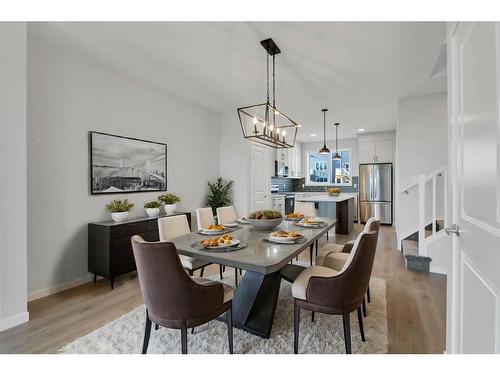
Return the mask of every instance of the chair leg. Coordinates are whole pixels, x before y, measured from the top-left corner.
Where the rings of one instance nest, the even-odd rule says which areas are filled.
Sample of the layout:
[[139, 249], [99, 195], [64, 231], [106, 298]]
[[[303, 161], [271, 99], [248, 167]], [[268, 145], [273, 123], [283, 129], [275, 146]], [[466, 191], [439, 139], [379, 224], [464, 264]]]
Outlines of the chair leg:
[[191, 276], [193, 276], [193, 270], [189, 269], [188, 270], [188, 274]]
[[313, 256], [314, 244], [311, 244], [310, 247], [310, 264], [312, 267], [313, 263]]
[[316, 240], [315, 243], [315, 254], [317, 258], [318, 255], [318, 245], [319, 247], [318, 242], [318, 240]]
[[155, 330], [158, 330], [159, 328], [159, 326], [156, 322], [155, 324]]
[[220, 280], [224, 279], [223, 278], [223, 267], [224, 266], [220, 265], [219, 266]]
[[300, 309], [294, 301], [294, 354], [298, 354], [299, 336], [300, 315]]
[[191, 334], [194, 334], [195, 328], [196, 327], [192, 327], [191, 332]]
[[363, 316], [366, 317], [367, 315], [366, 302], [364, 297], [363, 296], [362, 308], [363, 312]]
[[361, 307], [358, 307], [357, 310], [358, 321], [360, 330], [361, 338], [363, 342], [366, 342], [364, 331], [363, 320], [361, 309]]
[[371, 300], [370, 289], [368, 285], [367, 292], [367, 299], [368, 303], [371, 303]]
[[181, 353], [183, 354], [187, 354], [187, 328], [181, 328]]
[[328, 242], [329, 238], [329, 232], [327, 232], [326, 235], [326, 239]]
[[97, 274], [94, 274], [93, 279], [93, 283], [96, 284], [97, 276]]
[[239, 273], [241, 277], [242, 274], [242, 269], [239, 269]]
[[351, 343], [350, 322], [350, 317], [349, 313], [345, 313], [344, 315], [343, 313], [343, 324], [344, 332], [345, 346], [346, 354], [351, 354]]
[[152, 323], [150, 319], [149, 318], [147, 308], [146, 311], [146, 318], [145, 327], [144, 338], [143, 343], [142, 354], [146, 354], [147, 352], [150, 336], [151, 331], [151, 327]]
[[238, 271], [235, 267], [234, 271], [235, 273], [235, 286], [238, 287]]
[[202, 267], [200, 273], [200, 277], [203, 277], [205, 267]]
[[311, 322], [314, 322], [315, 320], [315, 313], [313, 310], [311, 313]]
[[228, 334], [229, 352], [231, 354], [233, 354], [233, 328], [232, 311], [232, 307], [231, 307], [227, 310], [226, 314], [227, 326], [228, 330]]

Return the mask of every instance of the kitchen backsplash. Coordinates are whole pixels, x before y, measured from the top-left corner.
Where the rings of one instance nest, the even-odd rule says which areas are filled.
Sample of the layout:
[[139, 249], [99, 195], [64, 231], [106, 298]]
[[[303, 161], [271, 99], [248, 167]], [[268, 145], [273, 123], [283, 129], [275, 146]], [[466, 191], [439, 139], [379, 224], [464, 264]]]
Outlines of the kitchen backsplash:
[[[302, 187], [305, 183], [305, 178], [299, 179], [295, 179], [280, 177], [271, 177], [271, 183], [278, 185], [280, 194], [282, 192], [320, 192], [324, 192], [326, 190], [326, 186], [308, 186]], [[338, 186], [342, 192], [349, 193], [357, 193], [359, 184], [359, 176], [352, 176], [353, 185], [349, 186]], [[356, 186], [356, 188], [353, 187]]]
[[280, 194], [282, 192], [290, 192], [294, 191], [294, 179], [282, 177], [272, 177], [271, 180], [271, 184], [276, 185], [278, 185], [279, 190]]

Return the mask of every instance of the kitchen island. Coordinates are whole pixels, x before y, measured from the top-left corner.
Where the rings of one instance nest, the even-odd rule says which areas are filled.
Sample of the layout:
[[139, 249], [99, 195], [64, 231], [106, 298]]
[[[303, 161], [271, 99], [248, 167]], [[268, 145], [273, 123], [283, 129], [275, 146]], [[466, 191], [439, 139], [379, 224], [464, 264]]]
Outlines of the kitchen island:
[[335, 196], [331, 196], [326, 193], [324, 194], [316, 194], [301, 198], [296, 197], [296, 201], [317, 203], [318, 211], [318, 216], [332, 218], [337, 220], [336, 229], [336, 233], [343, 234], [348, 234], [352, 231], [354, 222], [355, 198], [355, 194], [343, 193], [336, 197]]

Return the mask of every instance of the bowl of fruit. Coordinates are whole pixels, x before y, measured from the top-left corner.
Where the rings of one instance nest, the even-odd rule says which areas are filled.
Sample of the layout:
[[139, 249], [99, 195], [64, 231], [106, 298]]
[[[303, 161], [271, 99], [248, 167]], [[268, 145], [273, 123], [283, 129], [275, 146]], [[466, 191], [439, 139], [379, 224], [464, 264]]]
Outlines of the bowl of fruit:
[[338, 196], [340, 195], [342, 189], [334, 187], [331, 187], [327, 189], [327, 191], [328, 195], [337, 197]]
[[269, 230], [281, 224], [283, 220], [282, 214], [278, 211], [268, 210], [264, 210], [260, 211], [256, 211], [252, 213], [248, 216], [248, 221], [251, 225], [257, 229], [264, 230]]

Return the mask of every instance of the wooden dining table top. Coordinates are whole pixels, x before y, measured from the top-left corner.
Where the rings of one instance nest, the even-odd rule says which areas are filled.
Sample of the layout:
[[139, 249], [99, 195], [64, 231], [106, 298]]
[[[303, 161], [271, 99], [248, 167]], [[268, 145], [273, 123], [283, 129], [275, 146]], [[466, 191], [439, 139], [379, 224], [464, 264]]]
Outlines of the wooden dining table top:
[[[171, 240], [175, 245], [179, 254], [235, 268], [266, 274], [270, 274], [278, 271], [309, 246], [335, 226], [337, 220], [329, 218], [317, 218], [327, 223], [323, 226], [318, 228], [307, 228], [299, 226], [294, 222], [285, 220], [278, 226], [270, 230], [259, 230], [248, 224], [241, 224], [233, 231], [228, 234], [232, 237], [248, 244], [245, 248], [227, 252], [210, 249], [197, 249], [192, 247], [193, 244], [204, 239], [216, 237], [221, 235], [206, 236], [195, 232], [177, 237]], [[270, 233], [278, 230], [297, 231], [303, 235], [304, 239], [298, 243], [286, 244], [271, 242], [266, 240]]]

